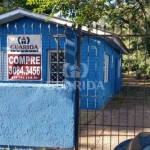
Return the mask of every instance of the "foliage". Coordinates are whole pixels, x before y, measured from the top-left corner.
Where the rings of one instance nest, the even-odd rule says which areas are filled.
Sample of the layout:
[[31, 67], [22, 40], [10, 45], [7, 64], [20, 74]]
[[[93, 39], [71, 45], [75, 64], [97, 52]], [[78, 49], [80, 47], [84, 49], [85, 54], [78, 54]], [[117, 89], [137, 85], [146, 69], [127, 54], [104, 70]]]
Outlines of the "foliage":
[[135, 25], [136, 21], [138, 24], [139, 20], [143, 22], [147, 21], [146, 9], [148, 5], [148, 0], [126, 0], [126, 2], [123, 0], [27, 0], [27, 4], [30, 5], [36, 5], [35, 9], [33, 10], [39, 13], [43, 12], [47, 10], [51, 10], [51, 12], [50, 17], [59, 12], [60, 12], [63, 17], [68, 18], [77, 24], [88, 25], [92, 26], [94, 21], [95, 22], [102, 22], [102, 20], [107, 24], [116, 24], [120, 25], [122, 23], [127, 24], [131, 23], [131, 20]]
[[27, 2], [27, 0], [0, 0], [0, 13], [2, 13], [10, 10], [14, 8], [19, 7], [25, 8], [29, 10], [31, 10], [36, 6], [34, 5], [30, 6], [26, 4]]
[[63, 17], [68, 18], [77, 24], [88, 25], [92, 25], [93, 22], [98, 22], [102, 16], [106, 15], [109, 7], [108, 7], [107, 3], [106, 5], [107, 0], [44, 0], [40, 1], [34, 0], [28, 0], [27, 4], [31, 5], [35, 4], [34, 5], [38, 6], [33, 10], [39, 13], [43, 12], [47, 10], [51, 10], [50, 18], [51, 17], [53, 17], [53, 15], [59, 12], [60, 12]]
[[149, 57], [147, 56], [145, 51], [139, 50], [137, 50], [132, 53], [128, 55], [130, 56], [124, 56], [124, 61], [122, 67], [123, 65], [123, 72], [136, 72], [137, 78], [137, 79], [141, 79], [145, 77], [145, 78], [149, 79], [150, 77], [150, 66]]
[[[107, 24], [107, 30], [111, 31], [113, 26], [113, 32], [118, 34], [135, 35], [150, 34], [150, 10], [149, 12], [150, 4], [150, 0], [40, 0], [42, 1], [34, 0], [28, 0], [27, 4], [34, 5], [38, 6], [33, 10], [39, 13], [47, 10], [51, 10], [50, 18], [59, 11], [63, 17], [68, 18], [77, 24], [85, 25], [88, 26], [93, 27], [93, 23], [96, 22], [99, 28]], [[135, 71], [137, 74], [137, 78], [141, 78], [145, 76], [150, 79], [150, 65], [148, 60], [150, 55], [150, 40], [145, 38], [135, 38], [137, 37], [131, 38], [126, 37], [121, 39], [129, 49], [130, 56], [124, 56], [123, 71]]]
[[134, 24], [134, 28], [132, 28], [133, 32], [136, 32], [137, 28], [137, 24], [140, 22], [146, 22], [148, 21], [147, 17], [148, 12], [149, 5], [148, 0], [125, 0], [127, 1], [121, 0], [0, 0], [0, 12], [6, 11], [12, 9], [16, 7], [22, 7], [28, 9], [33, 10], [39, 13], [45, 12], [50, 14], [50, 18], [51, 17], [55, 16], [53, 15], [59, 12], [65, 18], [67, 18], [71, 20], [76, 24], [87, 25], [92, 27], [93, 26], [93, 22], [105, 24], [110, 25], [114, 24], [118, 24], [118, 26], [123, 23], [125, 28], [126, 28], [126, 24], [130, 24], [132, 21]]

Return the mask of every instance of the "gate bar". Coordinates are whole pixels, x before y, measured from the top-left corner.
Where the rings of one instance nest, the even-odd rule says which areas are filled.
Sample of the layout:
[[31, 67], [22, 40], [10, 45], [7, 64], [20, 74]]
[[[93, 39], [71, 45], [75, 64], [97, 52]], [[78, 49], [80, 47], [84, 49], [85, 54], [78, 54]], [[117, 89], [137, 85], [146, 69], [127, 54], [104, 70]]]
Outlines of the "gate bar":
[[[80, 81], [80, 77], [79, 77], [77, 78], [76, 79], [76, 94], [75, 109], [75, 150], [79, 150], [79, 120], [80, 112], [79, 114], [80, 108], [79, 110], [80, 104], [80, 91], [78, 87], [78, 85]], [[76, 61], [76, 70], [77, 68], [78, 67], [80, 73], [80, 59], [81, 43], [81, 29], [82, 27], [79, 23], [78, 27], [77, 36], [77, 46]]]
[[146, 37], [144, 38], [150, 38], [150, 37], [149, 33], [148, 35], [143, 35], [141, 34], [137, 35], [139, 34], [134, 35], [136, 34], [132, 35], [122, 35], [120, 34], [116, 35], [112, 33], [113, 34], [100, 34], [102, 35], [98, 34], [100, 35], [93, 33], [93, 35], [88, 35], [90, 34], [84, 35], [80, 35], [83, 37], [144, 37], [142, 38]]

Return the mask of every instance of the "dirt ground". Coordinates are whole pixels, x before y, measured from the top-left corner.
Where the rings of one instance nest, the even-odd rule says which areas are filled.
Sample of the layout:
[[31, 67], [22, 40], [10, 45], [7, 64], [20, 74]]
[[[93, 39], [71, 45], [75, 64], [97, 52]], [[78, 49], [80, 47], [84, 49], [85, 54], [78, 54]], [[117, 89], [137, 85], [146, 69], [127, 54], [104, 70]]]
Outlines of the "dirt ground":
[[121, 142], [125, 140], [130, 139], [134, 137], [140, 132], [150, 132], [150, 81], [144, 79], [140, 80], [136, 80], [136, 77], [134, 73], [130, 73], [132, 74], [123, 74], [122, 86], [122, 90], [119, 94], [114, 96], [110, 102], [102, 109], [97, 111], [81, 111], [81, 124], [88, 124], [88, 126], [84, 125], [81, 125], [80, 140], [80, 149], [83, 150], [112, 150]]

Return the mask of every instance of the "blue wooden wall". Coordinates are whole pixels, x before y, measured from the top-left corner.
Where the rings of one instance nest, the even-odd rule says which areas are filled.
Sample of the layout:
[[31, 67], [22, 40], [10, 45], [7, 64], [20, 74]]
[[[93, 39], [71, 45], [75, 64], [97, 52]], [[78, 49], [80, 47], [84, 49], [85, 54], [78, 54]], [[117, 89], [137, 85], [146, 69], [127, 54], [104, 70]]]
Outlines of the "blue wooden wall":
[[[118, 77], [118, 60], [122, 58], [121, 57], [120, 52], [116, 51], [116, 49], [110, 45], [107, 41], [102, 38], [94, 38], [88, 37], [90, 38], [84, 38], [82, 41], [82, 46], [81, 63], [85, 64], [90, 67], [88, 67], [88, 72], [86, 77], [82, 78], [81, 77], [82, 87], [86, 87], [81, 90], [81, 109], [99, 109], [109, 102], [113, 95], [119, 92], [121, 88], [121, 78], [122, 78], [121, 73], [121, 69], [119, 73], [120, 77]], [[109, 65], [108, 78], [108, 82], [104, 83], [104, 54], [109, 55]], [[92, 89], [92, 84], [94, 81], [96, 85], [95, 84], [96, 89]], [[91, 87], [89, 88], [86, 86], [89, 86], [85, 83], [90, 82], [91, 82]], [[81, 74], [85, 71], [83, 68], [83, 71], [81, 66], [82, 73]]]

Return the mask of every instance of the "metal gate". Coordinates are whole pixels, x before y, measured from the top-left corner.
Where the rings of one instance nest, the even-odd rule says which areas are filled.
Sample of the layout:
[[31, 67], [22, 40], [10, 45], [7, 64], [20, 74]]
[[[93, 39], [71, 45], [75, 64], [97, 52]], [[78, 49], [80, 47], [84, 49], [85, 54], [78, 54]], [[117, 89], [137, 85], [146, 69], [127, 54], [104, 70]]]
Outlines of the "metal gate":
[[[150, 36], [147, 31], [146, 34], [137, 33], [136, 35], [131, 33], [129, 25], [129, 33], [123, 34], [123, 29], [121, 25], [121, 29], [118, 34], [114, 34], [115, 30], [111, 32], [106, 32], [106, 28], [102, 29], [102, 33], [98, 34], [101, 30], [95, 29], [95, 34], [87, 33], [81, 34], [81, 28], [78, 29], [78, 49], [82, 48], [77, 54], [77, 64], [81, 71], [81, 77], [76, 80], [82, 83], [76, 87], [83, 87], [81, 89], [77, 88], [76, 93], [76, 105], [77, 107], [76, 112], [75, 131], [76, 135], [75, 140], [75, 148], [83, 150], [86, 149], [97, 150], [113, 150], [119, 143], [135, 137], [139, 132], [149, 132], [150, 128], [150, 110], [149, 112], [150, 104], [149, 100], [150, 98], [150, 85], [149, 80], [150, 76], [149, 59], [150, 54], [149, 45], [149, 40]], [[120, 37], [121, 40], [124, 41], [129, 51], [128, 55], [123, 56], [123, 60], [121, 60], [121, 55], [120, 51], [115, 58], [115, 50], [117, 46], [112, 41], [116, 41], [116, 37]], [[56, 32], [57, 36], [51, 38], [54, 38], [56, 43], [57, 53], [61, 50], [58, 39], [60, 35]], [[0, 78], [5, 80], [4, 75], [2, 78], [2, 73], [6, 72], [6, 68], [2, 68], [2, 59], [0, 59], [0, 69], [4, 71], [1, 73]], [[99, 87], [87, 89], [87, 80], [88, 82], [88, 86], [95, 84]], [[108, 68], [112, 68], [116, 71], [112, 72], [108, 71]], [[15, 32], [17, 35], [17, 26], [15, 26]], [[122, 86], [121, 91], [119, 86], [122, 81]], [[109, 91], [106, 96], [106, 91], [109, 86]], [[26, 33], [25, 26], [23, 27], [24, 33]], [[110, 81], [109, 85], [107, 88], [107, 81]], [[1, 53], [1, 58], [6, 57]], [[107, 51], [108, 47], [111, 51], [111, 53]], [[44, 36], [50, 37], [49, 33]], [[54, 73], [58, 75], [58, 70]], [[40, 81], [44, 83], [48, 81]], [[41, 25], [40, 27], [40, 34], [41, 32]], [[63, 37], [65, 44], [65, 37]], [[50, 38], [49, 39], [49, 46], [50, 44]], [[55, 63], [59, 65], [59, 62]]]
[[[128, 55], [123, 55], [120, 68], [122, 80], [121, 90], [118, 90], [116, 86], [113, 82], [117, 82], [117, 79], [113, 78], [117, 76], [116, 71], [114, 76], [112, 76], [112, 72], [108, 73], [111, 88], [109, 93], [106, 97], [104, 92], [108, 90], [106, 88], [100, 92], [96, 89], [92, 89], [92, 91], [86, 88], [86, 92], [80, 91], [77, 92], [79, 100], [79, 115], [79, 122], [76, 120], [79, 125], [79, 139], [76, 145], [76, 149], [85, 150], [113, 150], [116, 146], [122, 142], [133, 138], [141, 132], [150, 132], [150, 82], [149, 78], [150, 74], [149, 49], [149, 40], [150, 36], [146, 27], [143, 35], [140, 31], [135, 34], [131, 33], [131, 27], [129, 24], [128, 29], [128, 33], [123, 34], [123, 25], [117, 33], [119, 37], [125, 44], [129, 51]], [[114, 34], [115, 31], [113, 26], [112, 34], [108, 36], [105, 27], [102, 30], [104, 35], [98, 35], [98, 29], [96, 29], [96, 34], [94, 35], [89, 34], [85, 35], [80, 35], [79, 39], [78, 48], [80, 48], [80, 39], [82, 36], [81, 45], [81, 56], [80, 63], [81, 75], [80, 82], [82, 82], [83, 60], [86, 59], [86, 64], [88, 69], [85, 81], [90, 81], [93, 75], [92, 81], [96, 84], [98, 81], [97, 75], [103, 74], [103, 80], [100, 82], [105, 85], [105, 75], [101, 72], [105, 71], [106, 63], [107, 59], [102, 60], [100, 55], [106, 54], [107, 50], [107, 38], [110, 37], [113, 39], [115, 35]], [[115, 58], [110, 58], [111, 62], [108, 64], [112, 67], [116, 67], [117, 61]], [[101, 38], [104, 43], [104, 46], [99, 46], [98, 39]], [[98, 69], [101, 64], [100, 59], [103, 61], [103, 71]], [[98, 101], [102, 101], [102, 106], [97, 108]], [[112, 50], [111, 57], [114, 57], [114, 49], [112, 45]], [[93, 99], [93, 108], [96, 109], [91, 109], [90, 102]], [[84, 47], [86, 47], [86, 53], [82, 52]], [[109, 99], [106, 103], [104, 102], [107, 96], [108, 100]], [[88, 43], [86, 44], [84, 43], [84, 39]]]

